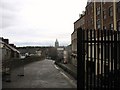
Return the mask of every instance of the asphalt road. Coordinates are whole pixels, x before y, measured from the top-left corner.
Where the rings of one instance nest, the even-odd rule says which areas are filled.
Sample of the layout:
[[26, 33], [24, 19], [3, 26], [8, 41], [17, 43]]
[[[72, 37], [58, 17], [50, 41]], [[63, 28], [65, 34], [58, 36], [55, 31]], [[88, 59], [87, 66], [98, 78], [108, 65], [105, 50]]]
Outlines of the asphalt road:
[[75, 88], [75, 86], [74, 85], [70, 83], [69, 79], [64, 76], [64, 75], [60, 73], [61, 71], [55, 68], [54, 63], [52, 60], [48, 60], [46, 59], [44, 60], [35, 62], [28, 64], [25, 66], [24, 67], [24, 76], [22, 77], [17, 76], [18, 73], [23, 73], [23, 68], [19, 68], [14, 71], [11, 75], [11, 80], [13, 81], [9, 82], [3, 82], [3, 88]]

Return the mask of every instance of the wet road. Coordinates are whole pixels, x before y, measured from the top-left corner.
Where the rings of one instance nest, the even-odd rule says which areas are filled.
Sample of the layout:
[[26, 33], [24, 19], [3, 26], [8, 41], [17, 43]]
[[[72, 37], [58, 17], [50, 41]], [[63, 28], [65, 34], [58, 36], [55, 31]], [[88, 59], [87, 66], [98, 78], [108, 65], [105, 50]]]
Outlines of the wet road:
[[24, 67], [24, 76], [22, 77], [17, 76], [17, 73], [22, 71], [22, 69], [16, 69], [13, 73], [11, 77], [12, 82], [8, 83], [9, 82], [3, 82], [3, 88], [75, 88], [75, 86], [71, 84], [69, 80], [63, 75], [61, 74], [59, 70], [55, 68], [54, 63], [52, 60], [49, 60], [45, 59], [45, 60], [34, 62], [29, 64]]

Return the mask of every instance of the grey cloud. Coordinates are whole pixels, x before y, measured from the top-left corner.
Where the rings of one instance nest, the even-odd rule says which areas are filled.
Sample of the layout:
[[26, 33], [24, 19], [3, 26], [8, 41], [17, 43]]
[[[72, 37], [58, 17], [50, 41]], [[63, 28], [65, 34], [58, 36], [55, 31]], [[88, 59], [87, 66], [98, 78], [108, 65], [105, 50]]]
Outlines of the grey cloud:
[[[19, 46], [30, 45], [54, 45], [55, 40], [57, 37], [59, 41], [59, 38], [61, 38], [60, 43], [60, 45], [68, 45], [66, 44], [70, 42], [65, 38], [67, 38], [71, 35], [67, 36], [69, 34], [65, 33], [66, 31], [60, 31], [60, 29], [63, 30], [62, 29], [66, 30], [63, 28], [56, 28], [56, 27], [60, 25], [59, 23], [53, 28], [53, 30], [50, 28], [49, 27], [50, 24], [52, 27], [52, 19], [55, 22], [53, 18], [52, 18], [49, 20], [45, 19], [47, 18], [42, 18], [48, 21], [46, 22], [49, 22], [49, 25], [45, 25], [45, 27], [41, 27], [43, 26], [41, 24], [44, 22], [40, 23], [41, 26], [39, 26], [38, 29], [34, 29], [37, 28], [37, 27], [35, 27], [28, 23], [28, 27], [27, 24], [26, 26], [27, 22], [24, 22], [24, 16], [22, 19], [22, 13], [24, 12], [21, 12], [19, 13], [20, 10], [23, 11], [25, 7], [22, 7], [24, 2], [26, 5], [29, 1], [29, 0], [25, 3], [24, 1], [27, 1], [25, 0], [0, 0], [0, 21], [3, 21], [1, 22], [0, 23], [0, 29], [2, 29], [2, 32], [3, 36], [9, 38], [7, 39], [11, 39], [12, 43], [13, 43]], [[38, 19], [35, 18], [36, 14], [40, 14], [36, 12], [34, 13], [29, 9], [31, 13], [32, 14], [25, 14], [28, 15], [35, 14], [35, 16], [31, 18], [38, 20], [40, 19], [36, 18]], [[37, 7], [34, 9], [38, 10]], [[57, 22], [60, 20], [56, 19]], [[50, 14], [49, 15], [45, 14], [48, 17]], [[26, 42], [27, 40], [31, 42]], [[65, 40], [67, 41], [63, 41], [63, 39]], [[34, 41], [36, 40], [36, 42], [32, 42]], [[57, 13], [56, 17], [58, 15]], [[55, 30], [54, 30], [55, 28], [57, 29]], [[42, 21], [41, 18], [40, 20]], [[23, 9], [21, 10], [21, 9], [21, 8]], [[53, 14], [52, 16], [54, 16]], [[28, 17], [27, 15], [26, 17]], [[60, 26], [62, 27], [62, 25]], [[45, 12], [45, 9], [44, 10]], [[62, 34], [63, 33], [65, 34]]]
[[13, 16], [9, 14], [2, 14], [1, 18], [0, 27], [1, 28], [3, 29], [4, 28], [11, 26], [15, 24], [14, 21], [14, 16]]
[[18, 11], [21, 7], [22, 9], [21, 4], [24, 3], [20, 1], [22, 0], [0, 0], [0, 8], [7, 10], [14, 11]]
[[15, 25], [15, 24], [12, 19], [13, 18], [2, 18], [2, 21], [0, 25], [0, 28], [5, 29], [3, 28], [7, 28], [11, 26]]
[[21, 3], [18, 3], [22, 0], [0, 0], [0, 18], [1, 16], [0, 20], [3, 22], [0, 22], [0, 28], [2, 28], [2, 29], [7, 27], [12, 26], [16, 24], [14, 21], [15, 21], [15, 18], [17, 14], [20, 9], [20, 5], [19, 4]]
[[31, 37], [31, 36], [35, 38], [40, 37], [49, 37], [49, 34], [47, 34], [44, 32], [41, 31], [43, 30], [38, 30], [42, 32], [34, 32], [37, 30], [35, 29], [22, 28], [18, 27], [10, 27], [12, 28], [8, 27], [10, 28], [3, 29], [2, 34], [3, 32], [4, 36], [11, 36], [12, 35], [14, 37], [19, 37], [17, 38], [24, 37]]

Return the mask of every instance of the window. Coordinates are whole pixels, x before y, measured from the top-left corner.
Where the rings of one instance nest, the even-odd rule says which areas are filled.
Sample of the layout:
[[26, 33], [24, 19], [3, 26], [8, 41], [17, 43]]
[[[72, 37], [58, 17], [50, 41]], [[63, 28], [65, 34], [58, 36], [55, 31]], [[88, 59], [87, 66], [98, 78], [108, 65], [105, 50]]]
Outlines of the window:
[[117, 4], [117, 12], [120, 13], [120, 0]]
[[99, 30], [101, 26], [100, 23], [100, 19], [98, 19], [97, 22], [97, 27]]
[[113, 24], [110, 24], [110, 30], [113, 30]]
[[106, 30], [107, 29], [106, 26], [102, 26], [104, 27], [102, 28]]
[[91, 18], [91, 22], [93, 25], [93, 18]]
[[120, 21], [118, 21], [118, 31], [120, 31]]
[[118, 13], [120, 13], [120, 7], [118, 8], [117, 9]]
[[0, 46], [0, 48], [3, 48], [4, 46], [5, 45], [1, 43]]
[[91, 10], [92, 14], [94, 9], [92, 3], [91, 5]]
[[100, 13], [100, 7], [101, 6], [97, 7], [97, 15], [101, 14]]
[[110, 7], [109, 10], [109, 16], [113, 16], [113, 7]]
[[106, 19], [106, 11], [104, 9], [103, 14], [103, 19]]
[[86, 22], [87, 22], [87, 25], [89, 25], [88, 19]]
[[90, 10], [86, 9], [86, 13], [88, 16], [89, 12], [88, 11]]
[[120, 13], [120, 6], [117, 6], [117, 12]]

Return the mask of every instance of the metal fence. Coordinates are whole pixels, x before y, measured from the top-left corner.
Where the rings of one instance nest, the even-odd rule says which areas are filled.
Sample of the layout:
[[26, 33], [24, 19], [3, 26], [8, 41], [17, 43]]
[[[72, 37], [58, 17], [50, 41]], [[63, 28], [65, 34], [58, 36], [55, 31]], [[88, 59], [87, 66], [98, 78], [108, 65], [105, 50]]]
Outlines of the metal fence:
[[80, 28], [77, 31], [77, 50], [78, 58], [77, 56], [78, 64], [78, 77], [77, 75], [78, 81], [78, 88], [84, 88], [85, 90], [87, 89], [89, 90], [97, 88], [99, 89], [106, 88], [104, 89], [116, 88], [120, 89], [120, 31], [104, 30], [84, 30]]

